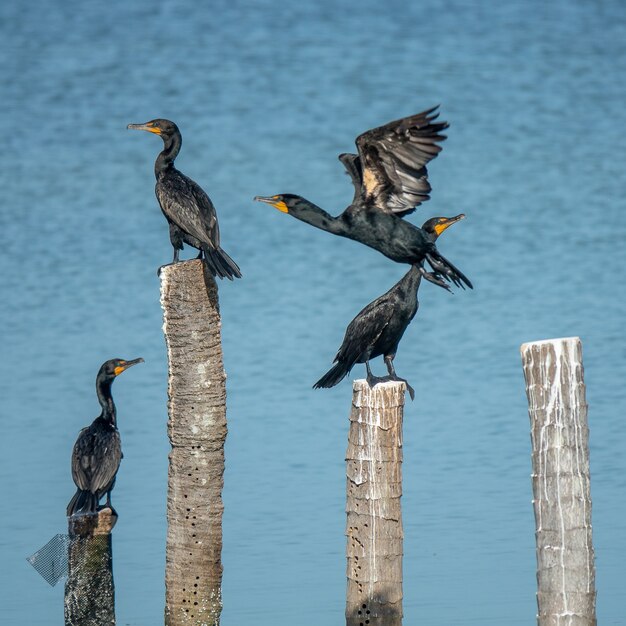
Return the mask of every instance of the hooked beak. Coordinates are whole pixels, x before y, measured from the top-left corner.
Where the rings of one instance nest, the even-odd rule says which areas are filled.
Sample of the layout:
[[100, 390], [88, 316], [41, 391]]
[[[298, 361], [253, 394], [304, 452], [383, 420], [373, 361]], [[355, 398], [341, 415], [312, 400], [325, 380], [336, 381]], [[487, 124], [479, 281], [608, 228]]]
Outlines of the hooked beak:
[[436, 225], [435, 227], [435, 231], [438, 236], [443, 232], [449, 227], [455, 223], [465, 218], [465, 214], [460, 214], [456, 216], [451, 218], [446, 218], [446, 221]]
[[289, 212], [288, 208], [284, 201], [281, 200], [276, 196], [269, 197], [255, 196], [254, 200], [257, 201], [269, 204], [273, 206], [280, 211], [285, 213]]
[[126, 129], [131, 129], [142, 130], [153, 133], [158, 135], [162, 134], [161, 129], [149, 123], [143, 124], [128, 124]]
[[123, 362], [123, 363], [115, 368], [114, 372], [116, 377], [117, 376], [129, 368], [136, 364], [145, 362], [143, 358], [138, 358], [133, 360]]

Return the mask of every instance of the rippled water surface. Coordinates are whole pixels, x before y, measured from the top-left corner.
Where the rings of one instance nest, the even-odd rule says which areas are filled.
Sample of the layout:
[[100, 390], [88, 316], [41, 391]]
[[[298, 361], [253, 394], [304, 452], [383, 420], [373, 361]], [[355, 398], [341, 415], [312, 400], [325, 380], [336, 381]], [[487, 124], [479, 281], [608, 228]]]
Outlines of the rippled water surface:
[[229, 404], [224, 529], [224, 625], [308, 626], [342, 624], [345, 595], [344, 465], [350, 396], [349, 381], [330, 391], [311, 391], [311, 385], [329, 366], [348, 322], [360, 308], [389, 288], [406, 270], [363, 246], [320, 232], [251, 199], [254, 195], [296, 191], [335, 213], [350, 201], [353, 191], [335, 155], [352, 149], [354, 137], [369, 128], [438, 103], [451, 126], [443, 153], [431, 164], [432, 199], [409, 219], [418, 223], [433, 215], [465, 212], [469, 218], [442, 236], [439, 248], [475, 282], [475, 291], [449, 294], [426, 283], [420, 290], [421, 309], [400, 346], [396, 369], [413, 383], [418, 397], [405, 411], [404, 488], [404, 621], [406, 625], [531, 624], [536, 620], [534, 526], [531, 502], [529, 425], [518, 348], [523, 341], [578, 334], [583, 340], [588, 389], [599, 624], [624, 624], [624, 560], [626, 556], [626, 410], [623, 269], [626, 264], [624, 212], [626, 9], [622, 1], [476, 3], [472, 1], [317, 3], [241, 2], [123, 2], [6, 2], [0, 8], [2, 75], [2, 147], [0, 233], [2, 272], [0, 388], [3, 431], [0, 456], [2, 569], [0, 583], [4, 624], [62, 624], [62, 585], [50, 589], [24, 559], [65, 526], [64, 508], [73, 491], [68, 462], [75, 436], [98, 412], [93, 384], [99, 363], [112, 356], [146, 359], [114, 385], [125, 455], [113, 499], [121, 517], [113, 535], [118, 624], [144, 626], [162, 623], [168, 440], [166, 436], [166, 361], [156, 268], [171, 258], [167, 227], [154, 198], [152, 164], [161, 144], [158, 138], [125, 130], [126, 124], [165, 116], [177, 121], [185, 138], [178, 166], [208, 190], [218, 208], [224, 247], [242, 266], [244, 281], [219, 284]]

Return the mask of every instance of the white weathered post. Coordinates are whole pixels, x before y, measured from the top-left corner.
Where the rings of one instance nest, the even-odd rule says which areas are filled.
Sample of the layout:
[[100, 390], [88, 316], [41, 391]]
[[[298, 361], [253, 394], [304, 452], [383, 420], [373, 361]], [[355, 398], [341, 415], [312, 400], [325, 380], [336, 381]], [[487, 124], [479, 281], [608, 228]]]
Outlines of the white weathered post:
[[520, 346], [527, 392], [531, 425], [533, 497], [536, 527], [538, 625], [543, 626], [596, 626], [595, 602], [596, 598], [594, 556], [592, 541], [591, 508], [587, 408], [583, 376], [582, 347], [579, 337], [526, 343]]
[[402, 493], [402, 423], [406, 385], [402, 382], [380, 383], [371, 388], [365, 380], [355, 380], [353, 386], [353, 397], [346, 459], [347, 465], [347, 587], [346, 626], [402, 626], [402, 576], [403, 532], [400, 500]]
[[169, 363], [168, 396], [168, 432], [172, 448], [169, 458], [168, 493], [167, 500], [166, 589], [165, 622], [167, 626], [192, 625], [217, 626], [220, 622], [222, 567], [221, 561], [223, 500], [224, 445], [227, 432], [225, 374], [223, 366], [217, 284], [199, 259], [162, 267], [161, 275], [161, 301], [164, 314], [164, 327]]

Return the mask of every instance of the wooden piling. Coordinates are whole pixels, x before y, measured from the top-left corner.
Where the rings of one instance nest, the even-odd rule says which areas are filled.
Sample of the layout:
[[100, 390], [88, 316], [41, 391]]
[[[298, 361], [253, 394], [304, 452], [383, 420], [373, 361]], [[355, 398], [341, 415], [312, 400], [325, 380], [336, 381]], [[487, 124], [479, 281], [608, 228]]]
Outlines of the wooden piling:
[[520, 346], [527, 392], [531, 425], [533, 498], [536, 527], [538, 625], [543, 626], [596, 626], [594, 551], [592, 541], [591, 508], [587, 408], [583, 375], [582, 348], [579, 337], [526, 343]]
[[117, 520], [117, 515], [108, 508], [103, 508], [97, 514], [71, 516], [68, 521], [69, 546], [68, 561], [68, 575], [65, 586], [64, 601], [65, 626], [115, 626], [115, 596], [112, 565], [112, 541], [111, 532]]
[[166, 582], [165, 622], [167, 626], [194, 625], [218, 626], [220, 620], [222, 568], [221, 560], [222, 538], [224, 447], [227, 431], [225, 377], [222, 355], [218, 294], [215, 282], [199, 259], [163, 267], [161, 273], [161, 302], [164, 313], [164, 327], [169, 363], [168, 394], [168, 433], [172, 448], [169, 458], [167, 509]]
[[403, 532], [400, 500], [402, 493], [402, 423], [406, 385], [402, 382], [380, 383], [371, 388], [365, 380], [355, 380], [353, 386], [353, 397], [346, 459], [347, 465], [347, 585], [346, 626], [402, 626], [402, 576]]

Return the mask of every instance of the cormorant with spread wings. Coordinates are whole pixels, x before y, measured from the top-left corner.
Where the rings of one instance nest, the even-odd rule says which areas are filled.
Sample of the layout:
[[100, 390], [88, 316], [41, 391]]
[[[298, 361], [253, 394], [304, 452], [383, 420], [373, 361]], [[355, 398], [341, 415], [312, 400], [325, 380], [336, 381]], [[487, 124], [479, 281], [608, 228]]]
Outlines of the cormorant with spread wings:
[[[395, 121], [364, 133], [356, 139], [358, 154], [343, 154], [339, 157], [351, 178], [355, 188], [353, 202], [336, 218], [319, 207], [298, 195], [286, 194], [254, 198], [311, 225], [334, 234], [355, 240], [377, 250], [394, 261], [418, 266], [426, 279], [447, 289], [444, 278], [461, 287], [465, 285], [472, 288], [472, 284], [465, 275], [439, 253], [431, 235], [402, 218], [414, 211], [417, 206], [429, 199], [430, 186], [426, 166], [441, 150], [439, 143], [446, 138], [440, 133], [449, 126], [446, 122], [436, 122], [438, 115], [436, 107], [421, 113]], [[437, 235], [464, 216], [460, 215], [452, 218], [438, 218]], [[424, 261], [428, 262], [434, 272], [426, 272], [423, 266]]]

